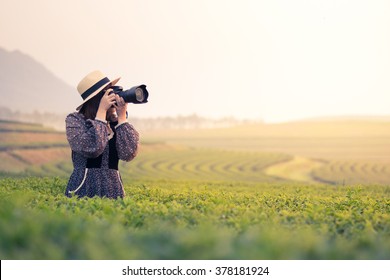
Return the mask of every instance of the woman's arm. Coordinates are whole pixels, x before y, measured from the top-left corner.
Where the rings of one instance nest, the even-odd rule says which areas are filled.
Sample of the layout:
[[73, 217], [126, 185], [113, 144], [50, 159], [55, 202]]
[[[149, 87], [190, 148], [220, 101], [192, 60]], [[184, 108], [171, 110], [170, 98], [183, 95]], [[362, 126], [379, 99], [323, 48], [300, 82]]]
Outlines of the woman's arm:
[[117, 126], [116, 129], [117, 136], [116, 143], [116, 147], [118, 154], [119, 159], [126, 161], [131, 161], [137, 154], [139, 142], [139, 134], [131, 124], [126, 122]]
[[119, 159], [126, 161], [131, 161], [137, 154], [138, 147], [139, 141], [139, 134], [132, 125], [128, 123], [126, 119], [127, 103], [119, 95], [115, 94], [116, 101], [116, 105], [113, 105], [116, 109], [118, 116], [118, 124], [115, 129], [117, 134], [116, 147], [118, 154]]
[[85, 120], [81, 114], [77, 113], [73, 113], [68, 115], [66, 119], [66, 133], [68, 141], [72, 150], [75, 152], [79, 153], [88, 158], [95, 158], [102, 154], [108, 142], [108, 138], [109, 130], [107, 126], [103, 121], [97, 120]]

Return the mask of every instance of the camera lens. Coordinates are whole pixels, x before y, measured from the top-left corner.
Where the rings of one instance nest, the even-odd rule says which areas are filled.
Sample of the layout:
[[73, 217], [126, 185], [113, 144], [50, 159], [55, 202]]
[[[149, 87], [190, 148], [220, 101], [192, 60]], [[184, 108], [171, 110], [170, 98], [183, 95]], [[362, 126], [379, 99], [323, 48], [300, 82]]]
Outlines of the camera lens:
[[141, 88], [137, 88], [135, 91], [136, 100], [140, 102], [142, 102], [144, 99], [144, 94], [142, 89]]

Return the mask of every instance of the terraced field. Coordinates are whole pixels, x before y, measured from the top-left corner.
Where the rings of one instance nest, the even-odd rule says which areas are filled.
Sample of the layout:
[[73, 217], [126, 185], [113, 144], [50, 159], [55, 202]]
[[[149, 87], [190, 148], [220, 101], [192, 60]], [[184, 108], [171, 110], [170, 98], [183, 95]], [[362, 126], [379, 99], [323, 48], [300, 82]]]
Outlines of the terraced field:
[[39, 124], [29, 123], [20, 122], [14, 121], [0, 120], [0, 132], [22, 132], [26, 133], [30, 132], [35, 133], [58, 133], [58, 132], [51, 128], [45, 127]]
[[263, 125], [265, 124], [243, 125], [238, 127], [228, 128], [188, 130], [158, 131], [149, 131], [144, 133], [144, 137], [160, 140], [162, 135], [165, 142], [193, 147], [200, 147], [246, 151], [274, 152], [314, 159], [330, 160], [340, 160], [365, 161], [390, 163], [390, 122], [378, 121], [345, 121], [323, 122], [304, 122]]
[[147, 178], [194, 180], [236, 181], [252, 181], [256, 182], [267, 181], [275, 181], [276, 179], [266, 175], [263, 171], [266, 167], [283, 161], [290, 160], [290, 156], [281, 154], [257, 153], [226, 151], [219, 151], [208, 149], [195, 149], [168, 145], [165, 151], [155, 151], [153, 146], [149, 147], [149, 151], [141, 152], [139, 156], [134, 161], [129, 164], [123, 164], [121, 170], [125, 177], [138, 179]]
[[18, 131], [8, 131], [10, 132], [0, 131], [0, 150], [5, 150], [18, 148], [41, 147], [45, 146], [50, 147], [50, 145], [54, 146], [67, 145], [67, 141], [64, 133], [58, 132], [46, 132], [42, 133], [37, 131], [38, 132]]
[[[390, 142], [384, 133], [382, 124], [366, 134], [361, 139], [350, 142], [341, 140], [337, 137], [317, 138], [310, 134], [300, 138], [281, 136], [279, 130], [273, 148], [263, 146], [269, 139], [259, 138], [258, 132], [239, 130], [241, 135], [248, 138], [226, 138], [228, 131], [224, 130], [219, 135], [211, 129], [208, 137], [204, 131], [193, 133], [194, 139], [190, 139], [186, 130], [182, 136], [176, 132], [168, 132], [157, 137], [155, 133], [144, 133], [139, 154], [135, 160], [130, 163], [121, 163], [121, 171], [125, 180], [140, 179], [188, 180], [269, 182], [282, 180], [314, 183], [343, 184], [390, 184]], [[58, 132], [35, 125], [5, 122], [0, 122], [0, 172], [15, 176], [19, 175], [52, 176], [68, 177], [72, 170], [70, 151], [64, 133]], [[237, 129], [231, 129], [231, 135], [236, 135]], [[263, 132], [264, 136], [270, 136], [270, 132]], [[350, 133], [358, 135], [356, 131]], [[370, 145], [375, 142], [379, 145]], [[343, 135], [349, 139], [349, 135]]]
[[0, 121], [0, 173], [11, 175], [38, 175], [38, 173], [48, 175], [59, 175], [59, 172], [47, 173], [48, 169], [52, 169], [55, 165], [69, 161], [70, 153], [68, 144], [64, 133], [56, 131], [52, 129], [44, 127], [40, 125], [6, 121]]
[[[256, 152], [289, 155], [291, 160], [268, 166], [264, 171], [266, 175], [283, 179], [303, 182], [335, 184], [390, 184], [390, 122], [380, 121], [341, 121], [331, 122], [307, 122], [271, 125], [244, 125], [240, 127], [190, 131], [174, 131], [167, 133], [164, 139], [167, 143], [191, 147], [195, 149], [206, 148], [217, 150], [225, 150], [240, 152]], [[148, 132], [148, 138], [157, 139], [160, 132]]]
[[[270, 165], [284, 161], [289, 160], [290, 156], [281, 154], [222, 151], [201, 148], [196, 149], [175, 145], [168, 145], [161, 142], [146, 142], [141, 145], [141, 151], [136, 159], [129, 164], [121, 163], [123, 177], [130, 179], [152, 178], [163, 179], [231, 181], [275, 181], [276, 179], [263, 174], [263, 169]], [[64, 134], [53, 131], [34, 125], [15, 123], [13, 131], [9, 121], [0, 125], [0, 171], [13, 175], [55, 176], [66, 177], [73, 171], [70, 159], [70, 151]]]
[[[132, 162], [119, 165], [127, 194], [124, 199], [112, 200], [104, 198], [79, 199], [65, 197], [64, 192], [72, 167], [69, 148], [63, 134], [34, 125], [0, 122], [0, 258], [5, 259], [388, 259], [390, 255], [390, 179], [386, 137], [377, 132], [348, 146], [346, 140], [313, 138], [309, 135], [297, 139], [289, 136], [279, 137], [272, 147], [260, 148], [268, 140], [252, 135], [250, 130], [239, 129], [245, 137], [229, 138], [226, 130], [223, 137], [211, 133], [207, 135], [193, 132], [194, 139], [167, 132], [158, 136], [143, 132], [139, 154]], [[318, 147], [331, 143], [324, 151]], [[236, 135], [237, 129], [231, 129], [231, 136]], [[367, 143], [380, 143], [374, 148]]]
[[309, 182], [314, 183], [323, 182], [322, 177], [314, 178], [312, 172], [317, 169], [326, 164], [322, 161], [316, 160], [295, 156], [295, 157], [289, 160], [280, 163], [274, 164], [265, 169], [264, 171], [267, 175], [283, 179], [296, 181], [299, 182]]
[[361, 184], [382, 184], [386, 185], [390, 184], [390, 164], [386, 163], [382, 163], [362, 161], [333, 161], [324, 165], [319, 168], [312, 171], [312, 178], [325, 182], [329, 182], [342, 185]]

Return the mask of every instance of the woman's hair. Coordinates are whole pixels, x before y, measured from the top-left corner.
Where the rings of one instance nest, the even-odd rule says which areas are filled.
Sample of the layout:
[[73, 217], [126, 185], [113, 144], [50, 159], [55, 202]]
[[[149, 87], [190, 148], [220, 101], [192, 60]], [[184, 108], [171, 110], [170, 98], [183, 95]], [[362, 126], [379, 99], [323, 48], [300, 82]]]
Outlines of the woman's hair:
[[79, 112], [85, 116], [88, 119], [94, 120], [96, 116], [100, 103], [100, 101], [105, 91], [103, 90], [100, 92], [95, 96], [86, 102], [82, 107]]

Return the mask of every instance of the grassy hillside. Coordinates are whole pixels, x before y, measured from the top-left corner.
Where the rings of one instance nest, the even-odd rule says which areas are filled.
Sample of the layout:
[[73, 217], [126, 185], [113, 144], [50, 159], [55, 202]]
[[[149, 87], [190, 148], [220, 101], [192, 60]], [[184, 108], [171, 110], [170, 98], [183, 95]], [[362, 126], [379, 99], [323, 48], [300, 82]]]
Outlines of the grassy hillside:
[[133, 181], [125, 184], [126, 198], [117, 200], [95, 198], [87, 199], [68, 198], [63, 195], [66, 181], [53, 178], [28, 178], [24, 179], [0, 179], [0, 259], [7, 259], [390, 259], [390, 188], [383, 186], [357, 187], [307, 186], [302, 184], [262, 183], [216, 183], [193, 181], [180, 182], [171, 180]]
[[349, 125], [340, 125], [334, 133], [325, 135], [326, 127], [315, 126], [317, 130], [308, 130], [313, 124], [295, 124], [279, 126], [246, 126], [228, 129], [154, 132], [141, 133], [142, 141], [139, 153], [134, 161], [120, 164], [126, 195], [125, 199], [113, 200], [96, 198], [88, 199], [68, 198], [64, 196], [67, 179], [72, 171], [69, 148], [64, 134], [36, 125], [0, 121], [0, 258], [5, 259], [390, 259], [390, 173], [388, 157], [388, 123], [367, 125], [365, 135], [358, 135], [359, 124], [352, 125], [349, 133], [337, 134]]
[[176, 143], [194, 147], [210, 147], [224, 149], [277, 152], [307, 157], [331, 160], [336, 159], [357, 159], [386, 162], [390, 162], [390, 121], [375, 121], [351, 120], [349, 121], [325, 121], [299, 122], [279, 124], [263, 124], [243, 125], [232, 128], [222, 128], [214, 129], [153, 131], [144, 133], [148, 138], [159, 139], [163, 134], [165, 140], [170, 143]]
[[4, 120], [0, 120], [0, 132], [21, 132], [25, 133], [27, 132], [40, 133], [38, 132], [45, 133], [59, 133], [54, 130], [54, 129], [43, 126], [39, 124], [33, 123], [29, 123], [14, 121]]
[[280, 178], [310, 182], [317, 181], [322, 183], [341, 184], [390, 184], [390, 122], [373, 120], [343, 120], [327, 121], [306, 121], [282, 124], [266, 124], [245, 125], [229, 128], [185, 130], [154, 131], [145, 133], [146, 137], [153, 139], [160, 139], [164, 132], [164, 140], [168, 143], [196, 148], [210, 148], [218, 150], [241, 151], [253, 153], [258, 152], [291, 155], [291, 161], [279, 166], [268, 168], [266, 174]]
[[[278, 180], [286, 180], [340, 184], [390, 184], [390, 122], [366, 121], [339, 121], [334, 123], [328, 122], [305, 122], [275, 125], [248, 125], [231, 128], [188, 130], [174, 130], [141, 132], [141, 145], [138, 157], [129, 164], [122, 164], [121, 168], [124, 178], [142, 179], [146, 178], [187, 180], [185, 179], [268, 182]], [[26, 175], [68, 177], [72, 170], [69, 147], [64, 133], [51, 130], [39, 125], [0, 121], [0, 172], [15, 176]]]
[[[8, 121], [0, 121], [0, 173], [11, 175], [18, 175], [29, 174], [29, 170], [38, 168], [45, 164], [54, 165], [63, 162], [69, 161], [70, 153], [68, 144], [64, 133], [56, 131], [38, 124], [33, 124]], [[45, 175], [51, 175], [49, 173]]]

